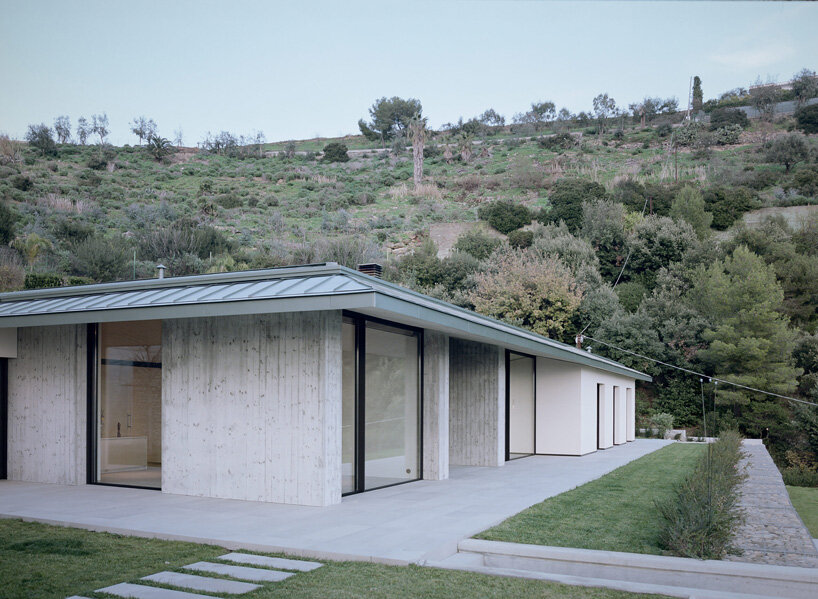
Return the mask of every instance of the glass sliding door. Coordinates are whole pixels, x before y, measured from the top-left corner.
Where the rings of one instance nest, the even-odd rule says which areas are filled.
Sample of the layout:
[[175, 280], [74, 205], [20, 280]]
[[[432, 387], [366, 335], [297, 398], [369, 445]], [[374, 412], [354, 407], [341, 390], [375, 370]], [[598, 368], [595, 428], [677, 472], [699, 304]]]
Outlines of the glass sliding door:
[[420, 331], [384, 323], [356, 316], [345, 316], [343, 326], [342, 483], [343, 494], [355, 493], [418, 479], [421, 477], [420, 466], [420, 358], [421, 340]]
[[507, 459], [514, 459], [535, 454], [535, 357], [511, 352], [507, 352], [507, 449]]
[[368, 322], [366, 326], [365, 359], [365, 478], [364, 491], [419, 478], [419, 382], [418, 337], [413, 331]]
[[103, 323], [99, 325], [97, 354], [96, 445], [96, 482], [107, 484], [161, 488], [162, 439], [161, 398], [161, 321]]

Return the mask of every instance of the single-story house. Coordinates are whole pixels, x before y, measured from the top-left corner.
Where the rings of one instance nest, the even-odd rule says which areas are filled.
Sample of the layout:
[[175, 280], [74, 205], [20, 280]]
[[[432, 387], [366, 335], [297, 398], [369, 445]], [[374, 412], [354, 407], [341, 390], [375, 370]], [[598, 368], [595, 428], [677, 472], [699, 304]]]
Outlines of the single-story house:
[[450, 465], [501, 467], [508, 460], [535, 454], [581, 455], [634, 440], [635, 380], [651, 380], [647, 375], [605, 358], [409, 290], [355, 270], [329, 263], [316, 265], [14, 292], [0, 295], [0, 476], [13, 480], [71, 485], [96, 484], [155, 488], [167, 493], [320, 506], [339, 503], [344, 495], [422, 479], [447, 479]]

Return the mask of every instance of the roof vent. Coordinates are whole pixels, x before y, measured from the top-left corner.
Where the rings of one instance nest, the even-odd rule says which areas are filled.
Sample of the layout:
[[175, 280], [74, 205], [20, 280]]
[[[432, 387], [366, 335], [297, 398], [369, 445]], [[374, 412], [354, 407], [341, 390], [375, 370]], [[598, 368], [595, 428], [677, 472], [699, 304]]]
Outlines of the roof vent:
[[357, 270], [362, 273], [378, 278], [382, 278], [382, 265], [375, 263], [369, 263], [365, 264], [358, 264]]
[[156, 267], [158, 270], [158, 279], [164, 279], [164, 272], [166, 268], [164, 265], [160, 264]]

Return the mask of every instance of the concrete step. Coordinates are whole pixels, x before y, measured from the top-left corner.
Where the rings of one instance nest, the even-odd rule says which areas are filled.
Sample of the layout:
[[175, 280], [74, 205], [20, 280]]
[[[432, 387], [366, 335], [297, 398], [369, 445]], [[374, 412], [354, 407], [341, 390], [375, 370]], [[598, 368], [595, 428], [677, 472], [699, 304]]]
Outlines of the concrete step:
[[321, 567], [323, 564], [316, 562], [263, 556], [259, 555], [234, 552], [227, 554], [218, 557], [218, 559], [244, 564], [305, 572], [314, 570]]
[[209, 595], [203, 595], [137, 584], [125, 583], [118, 584], [96, 590], [95, 592], [102, 593], [106, 593], [120, 597], [135, 599], [214, 599]]
[[769, 596], [781, 599], [813, 599], [818, 596], [818, 569], [672, 557], [507, 543], [474, 539], [460, 541], [458, 557], [450, 562], [454, 567], [485, 567], [503, 570], [529, 572], [588, 580], [607, 581], [603, 586], [611, 586], [610, 582], [683, 589], [678, 593], [660, 592], [678, 596], [691, 596], [688, 591], [695, 590], [697, 597], [710, 596], [714, 593], [729, 593], [736, 596]]
[[[634, 593], [658, 594], [687, 599], [778, 599], [769, 595], [758, 595], [740, 594], [729, 592], [709, 591], [700, 589], [658, 584], [650, 584], [625, 581], [544, 573], [530, 570], [519, 570], [508, 568], [500, 568], [474, 564], [476, 560], [459, 558], [455, 560], [453, 556], [439, 562], [427, 562], [424, 566], [465, 571], [496, 576], [522, 578], [552, 582], [575, 586], [607, 588]], [[465, 554], [455, 554], [460, 557]], [[470, 554], [469, 558], [476, 557]]]
[[198, 562], [183, 567], [186, 569], [212, 573], [229, 576], [234, 578], [256, 582], [274, 582], [284, 580], [294, 575], [293, 573], [274, 570], [222, 564], [207, 562]]
[[202, 576], [168, 571], [164, 571], [155, 574], [143, 577], [143, 580], [189, 589], [213, 593], [240, 594], [246, 593], [261, 588], [261, 586], [256, 584]]

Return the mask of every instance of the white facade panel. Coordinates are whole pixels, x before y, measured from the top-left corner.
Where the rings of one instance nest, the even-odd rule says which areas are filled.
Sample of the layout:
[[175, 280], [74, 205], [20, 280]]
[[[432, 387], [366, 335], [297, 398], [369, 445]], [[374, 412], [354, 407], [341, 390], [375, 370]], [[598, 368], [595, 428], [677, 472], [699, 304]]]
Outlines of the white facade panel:
[[537, 357], [536, 372], [537, 379], [536, 390], [536, 449], [538, 454], [582, 455], [583, 451], [581, 440], [581, 430], [583, 409], [581, 380], [582, 370], [580, 366], [560, 361]]

